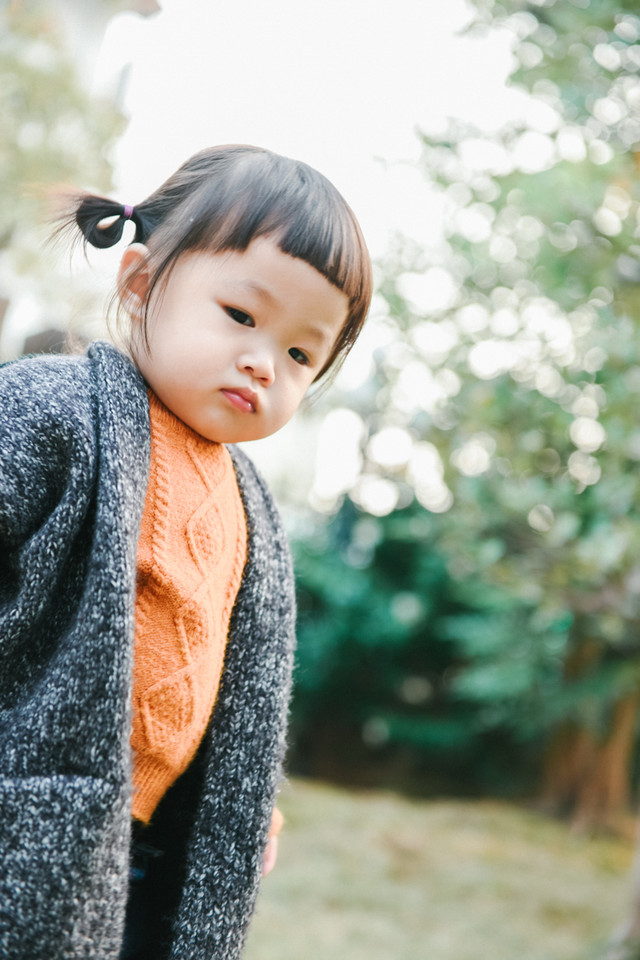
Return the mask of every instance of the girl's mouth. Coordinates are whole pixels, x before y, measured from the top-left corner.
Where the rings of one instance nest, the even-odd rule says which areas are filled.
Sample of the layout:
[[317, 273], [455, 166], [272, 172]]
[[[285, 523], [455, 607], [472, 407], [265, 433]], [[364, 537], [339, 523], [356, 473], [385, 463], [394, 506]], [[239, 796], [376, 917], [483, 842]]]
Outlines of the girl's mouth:
[[243, 388], [224, 388], [220, 391], [234, 407], [242, 412], [253, 413], [257, 411], [257, 396], [253, 391]]

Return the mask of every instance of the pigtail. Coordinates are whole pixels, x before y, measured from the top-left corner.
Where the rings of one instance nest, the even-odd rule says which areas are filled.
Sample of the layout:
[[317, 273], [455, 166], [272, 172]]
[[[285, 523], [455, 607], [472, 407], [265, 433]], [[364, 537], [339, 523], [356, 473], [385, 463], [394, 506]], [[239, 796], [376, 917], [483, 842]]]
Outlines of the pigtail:
[[82, 196], [75, 212], [75, 222], [84, 237], [85, 242], [99, 249], [106, 249], [118, 243], [122, 237], [124, 225], [127, 220], [132, 220], [136, 226], [135, 241], [143, 241], [141, 219], [134, 208], [96, 195], [87, 194]]
[[81, 200], [75, 212], [75, 223], [81, 232], [85, 242], [99, 249], [105, 249], [114, 245], [121, 239], [125, 221], [123, 205], [107, 199], [92, 195], [86, 195]]
[[131, 220], [135, 226], [134, 242], [145, 242], [149, 232], [144, 223], [144, 217], [139, 209], [98, 195], [86, 193], [56, 191], [53, 197], [53, 210], [52, 221], [57, 224], [52, 240], [71, 236], [72, 240], [83, 243], [85, 248], [89, 245], [99, 249], [111, 248], [121, 240], [126, 221]]

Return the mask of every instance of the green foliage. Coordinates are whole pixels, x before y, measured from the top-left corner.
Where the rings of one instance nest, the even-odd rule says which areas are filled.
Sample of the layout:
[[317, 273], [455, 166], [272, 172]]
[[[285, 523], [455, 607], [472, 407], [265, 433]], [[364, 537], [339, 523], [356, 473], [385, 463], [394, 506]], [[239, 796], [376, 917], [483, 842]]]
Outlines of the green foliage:
[[[373, 388], [345, 401], [358, 409], [365, 425], [362, 477], [352, 496], [366, 512], [365, 480], [383, 481], [394, 489], [401, 517], [423, 518], [430, 532], [393, 548], [394, 517], [369, 519], [380, 531], [366, 572], [341, 562], [334, 543], [327, 543], [336, 582], [353, 582], [358, 608], [333, 606], [330, 587], [316, 595], [313, 622], [303, 601], [303, 663], [309, 631], [320, 630], [316, 647], [351, 659], [344, 688], [338, 695], [340, 664], [317, 676], [333, 690], [338, 711], [349, 694], [354, 716], [379, 718], [372, 735], [408, 744], [433, 761], [438, 742], [451, 751], [472, 750], [474, 768], [491, 762], [486, 732], [542, 745], [563, 720], [573, 720], [604, 740], [609, 733], [614, 704], [640, 682], [640, 438], [636, 410], [640, 384], [640, 183], [637, 175], [640, 140], [640, 20], [632, 3], [477, 2], [477, 31], [497, 24], [512, 31], [518, 68], [514, 80], [534, 95], [533, 120], [516, 122], [491, 137], [454, 122], [445, 137], [422, 134], [424, 174], [440, 192], [446, 213], [446, 243], [430, 252], [401, 241], [378, 269], [389, 347], [377, 353]], [[429, 705], [399, 711], [392, 697], [413, 669], [409, 651], [439, 698], [440, 714]], [[394, 575], [425, 613], [411, 628], [395, 623], [392, 612]], [[407, 455], [393, 462], [378, 451], [394, 431], [406, 439]], [[309, 590], [303, 561], [303, 591]]]
[[[455, 463], [457, 451], [479, 434], [492, 457], [485, 465], [466, 464], [472, 481], [449, 470], [448, 481], [465, 519], [463, 529], [452, 519], [447, 548], [462, 552], [470, 528], [478, 541], [498, 538], [505, 549], [481, 575], [520, 599], [525, 622], [528, 601], [535, 600], [544, 629], [505, 625], [514, 656], [526, 636], [530, 652], [521, 656], [520, 694], [533, 691], [539, 679], [536, 663], [549, 657], [554, 682], [544, 691], [539, 712], [550, 725], [588, 701], [604, 733], [611, 703], [637, 683], [640, 662], [638, 568], [640, 519], [634, 400], [640, 365], [638, 336], [640, 249], [637, 243], [640, 209], [635, 146], [640, 130], [634, 117], [639, 88], [640, 21], [625, 4], [586, 4], [583, 10], [564, 4], [502, 4], [502, 19], [519, 36], [515, 48], [521, 66], [515, 77], [557, 114], [547, 138], [556, 156], [536, 174], [516, 169], [523, 133], [521, 125], [503, 131], [500, 145], [512, 168], [505, 173], [477, 172], [463, 161], [473, 131], [453, 128], [446, 147], [425, 137], [425, 169], [451, 195], [457, 187], [464, 202], [451, 202], [448, 258], [464, 281], [459, 301], [441, 316], [459, 329], [458, 347], [443, 360], [459, 377], [460, 389], [450, 404], [448, 422], [436, 441], [445, 462]], [[503, 694], [502, 657], [485, 644], [471, 649], [461, 637], [470, 664], [462, 689], [479, 700]], [[585, 642], [597, 644], [599, 652], [586, 674], [565, 683], [554, 665]], [[545, 652], [545, 636], [553, 624], [565, 623], [561, 649]], [[469, 307], [481, 309], [485, 324], [468, 332]], [[484, 215], [486, 227], [474, 234], [469, 211]], [[484, 367], [474, 355], [474, 346], [484, 341]], [[530, 722], [525, 708], [520, 716], [524, 727]]]
[[[413, 507], [379, 518], [369, 516], [347, 500], [338, 515], [295, 541], [299, 607], [299, 647], [292, 721], [294, 747], [290, 761], [294, 770], [348, 781], [386, 783], [412, 790], [455, 789], [464, 775], [467, 789], [502, 790], [511, 787], [514, 762], [522, 780], [524, 753], [509, 725], [509, 717], [492, 696], [485, 710], [475, 708], [476, 688], [482, 681], [480, 668], [475, 678], [459, 669], [477, 640], [477, 632], [490, 631], [494, 648], [503, 644], [504, 622], [514, 605], [508, 594], [496, 588], [488, 595], [479, 582], [458, 584], [451, 575], [438, 545], [440, 523]], [[511, 705], [521, 662], [507, 653], [503, 665], [505, 700]], [[497, 748], [495, 761], [487, 765], [486, 753]], [[499, 637], [490, 624], [493, 614], [502, 632]]]

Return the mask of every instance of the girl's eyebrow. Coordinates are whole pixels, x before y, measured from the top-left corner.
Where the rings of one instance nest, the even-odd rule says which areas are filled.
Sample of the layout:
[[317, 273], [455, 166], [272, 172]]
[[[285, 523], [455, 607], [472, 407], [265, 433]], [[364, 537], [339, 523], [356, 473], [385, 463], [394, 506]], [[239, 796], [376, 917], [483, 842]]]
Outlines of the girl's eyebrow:
[[305, 337], [316, 342], [319, 346], [323, 346], [331, 340], [325, 329], [319, 326], [313, 325], [306, 325], [302, 324], [302, 331]]
[[278, 299], [273, 295], [269, 289], [257, 281], [249, 279], [245, 280], [232, 281], [232, 286], [236, 287], [241, 290], [257, 295], [261, 299], [271, 305], [278, 305]]

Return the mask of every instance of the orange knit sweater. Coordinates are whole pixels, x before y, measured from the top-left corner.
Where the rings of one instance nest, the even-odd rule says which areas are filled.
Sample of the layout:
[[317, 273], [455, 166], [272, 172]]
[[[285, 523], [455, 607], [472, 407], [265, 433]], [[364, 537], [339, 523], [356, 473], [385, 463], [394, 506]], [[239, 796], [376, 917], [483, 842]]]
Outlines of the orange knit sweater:
[[193, 759], [206, 728], [219, 686], [230, 617], [242, 576], [246, 553], [246, 522], [231, 458], [224, 446], [203, 439], [168, 411], [150, 391], [151, 465], [138, 549], [132, 732], [134, 798], [132, 816], [147, 823], [163, 795]]

